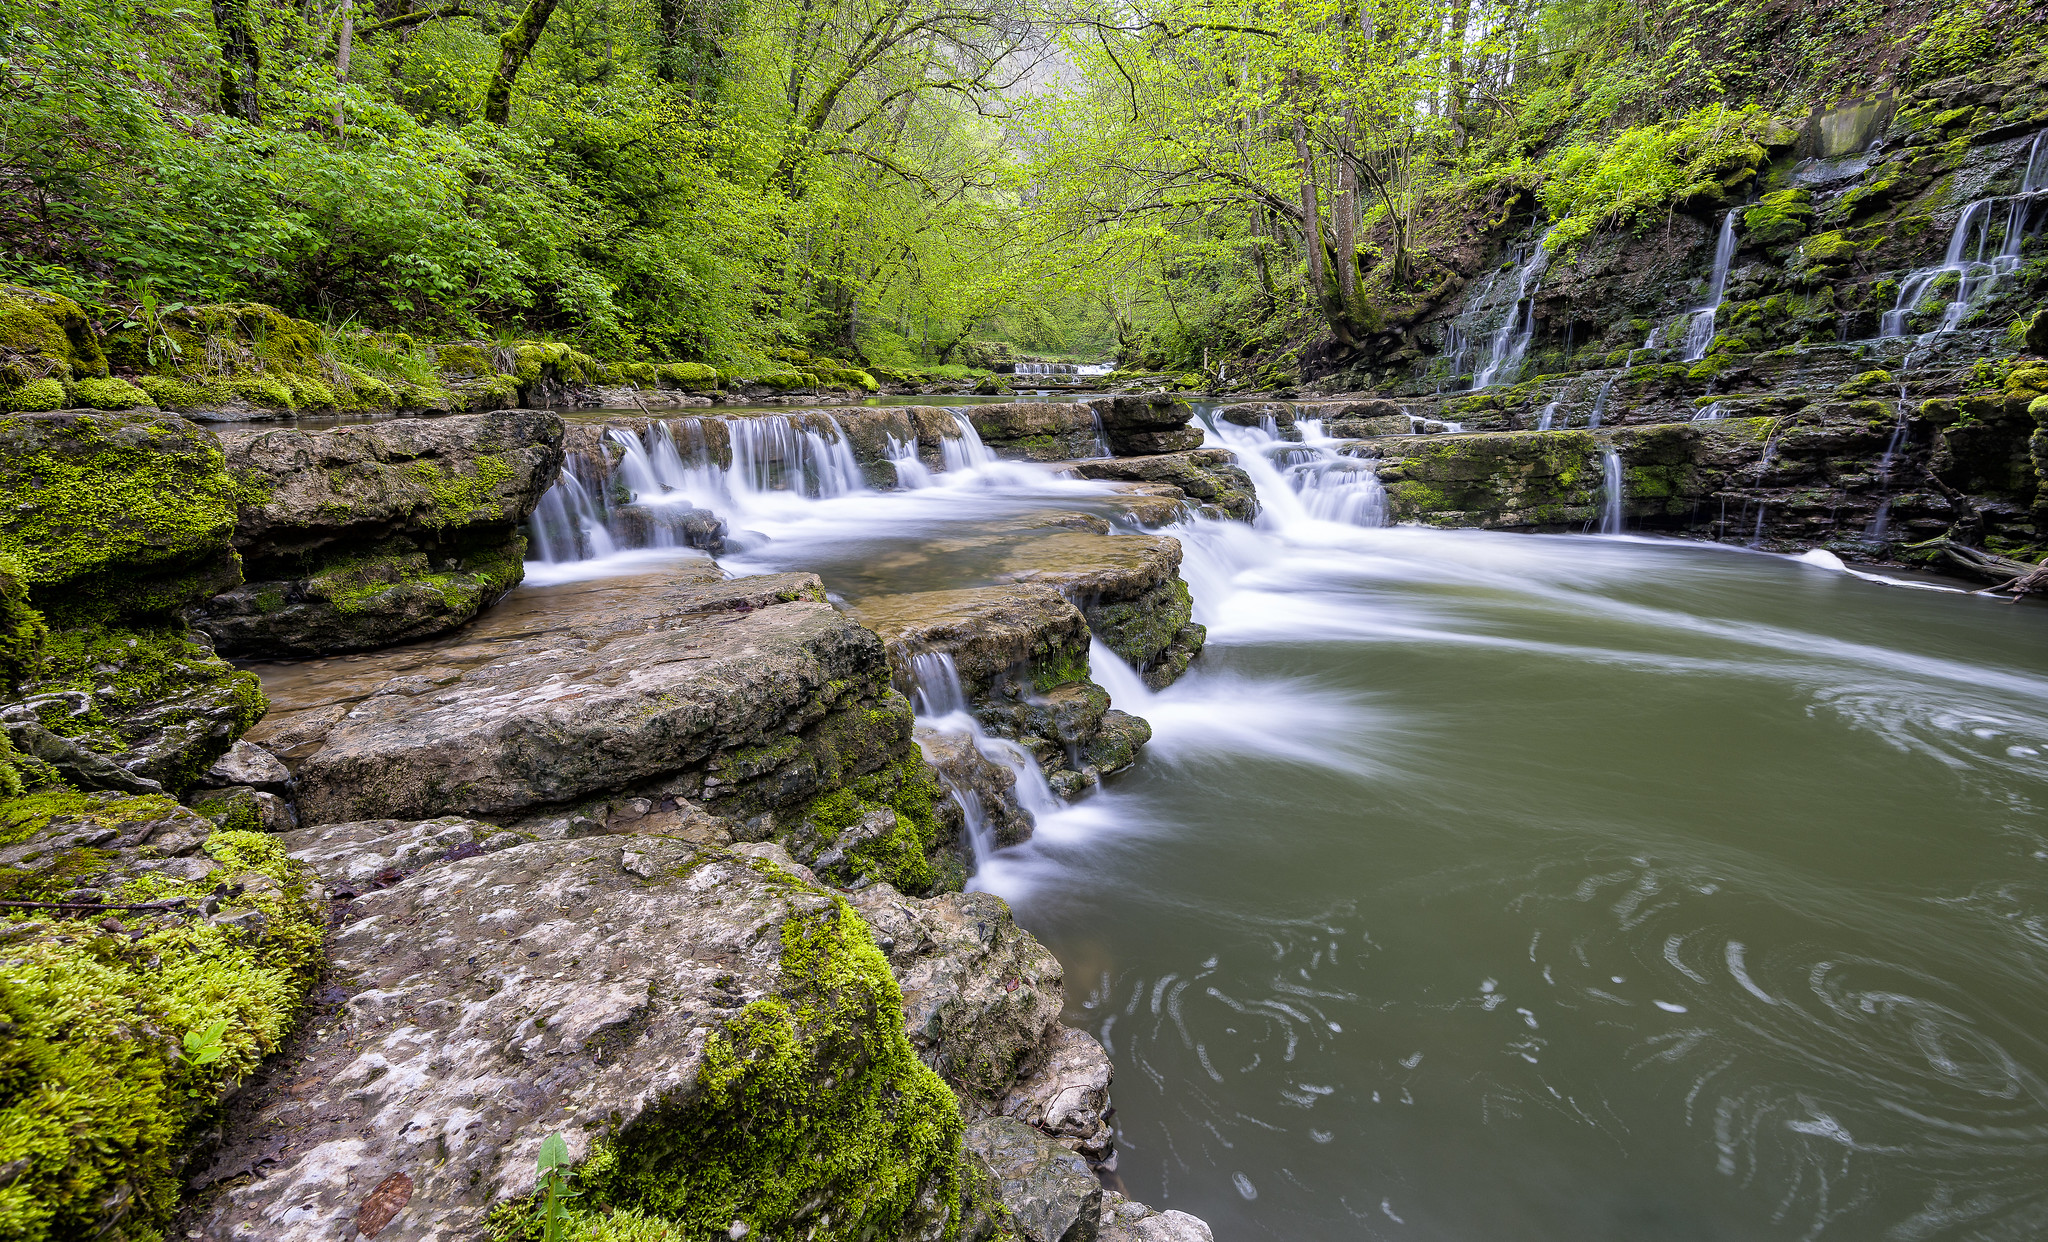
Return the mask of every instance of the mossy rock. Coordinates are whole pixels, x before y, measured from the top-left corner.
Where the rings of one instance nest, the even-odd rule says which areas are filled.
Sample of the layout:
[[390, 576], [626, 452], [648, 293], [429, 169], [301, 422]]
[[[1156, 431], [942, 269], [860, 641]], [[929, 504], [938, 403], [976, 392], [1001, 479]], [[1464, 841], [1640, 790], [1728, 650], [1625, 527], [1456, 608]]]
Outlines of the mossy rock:
[[510, 540], [463, 551], [447, 548], [354, 556], [322, 566], [300, 580], [251, 582], [220, 594], [185, 613], [188, 620], [211, 637], [220, 651], [235, 656], [302, 657], [373, 649], [442, 634], [460, 627], [509, 592], [522, 578], [526, 539], [516, 534]]
[[2036, 364], [2015, 368], [2006, 378], [2004, 388], [2010, 392], [2031, 395], [2048, 393], [2048, 364]]
[[191, 305], [165, 314], [156, 328], [129, 327], [110, 330], [104, 337], [106, 358], [125, 372], [179, 371], [206, 367], [222, 374], [280, 372], [315, 373], [326, 353], [324, 337], [317, 325], [287, 315], [270, 306], [254, 303]]
[[[11, 842], [0, 865], [0, 888], [13, 898], [40, 899], [83, 890], [113, 901], [179, 901], [171, 913], [112, 912], [121, 928], [15, 909], [0, 924], [8, 968], [0, 974], [0, 1017], [9, 1025], [0, 1056], [0, 1163], [14, 1172], [0, 1194], [0, 1236], [28, 1240], [94, 1237], [139, 1242], [164, 1236], [184, 1188], [176, 1173], [194, 1142], [193, 1127], [212, 1112], [222, 1095], [283, 1045], [322, 962], [323, 918], [302, 870], [269, 835], [221, 830], [161, 795], [140, 797], [49, 789], [0, 803], [0, 840]], [[149, 840], [151, 854], [175, 857], [172, 868], [135, 848], [85, 847], [83, 841]], [[209, 917], [199, 904], [218, 892], [231, 893]]]
[[219, 443], [197, 426], [171, 415], [63, 412], [0, 418], [0, 550], [20, 563], [40, 607], [60, 604], [73, 611], [89, 605], [119, 613], [162, 612], [240, 581], [229, 542], [246, 489], [227, 472]]
[[0, 552], [0, 677], [8, 688], [17, 690], [23, 681], [31, 677], [40, 669], [47, 630], [42, 614], [30, 604], [25, 569], [11, 556]]
[[718, 387], [720, 377], [716, 369], [704, 363], [670, 363], [658, 367], [658, 380], [664, 385], [687, 391], [708, 391]]
[[1839, 267], [1854, 261], [1861, 252], [1861, 247], [1839, 230], [1834, 230], [1810, 237], [1799, 246], [1799, 256], [1806, 264], [1819, 267]]
[[52, 377], [30, 379], [13, 387], [0, 387], [0, 412], [46, 412], [64, 408], [68, 400], [65, 384]]
[[1811, 192], [1801, 187], [1764, 194], [1757, 204], [1743, 213], [1743, 230], [1746, 240], [1757, 246], [1775, 247], [1805, 235], [1812, 225], [1814, 213], [1811, 203]]
[[73, 407], [80, 408], [115, 411], [150, 407], [152, 402], [148, 392], [119, 377], [99, 377], [80, 380], [70, 385], [69, 394]]
[[18, 378], [25, 379], [48, 376], [63, 380], [107, 375], [109, 367], [107, 358], [84, 310], [67, 297], [13, 285], [0, 284], [0, 362], [31, 368]]
[[23, 700], [45, 729], [116, 761], [132, 773], [180, 793], [207, 771], [267, 710], [268, 703], [256, 675], [236, 669], [200, 643], [180, 624], [163, 623], [147, 627], [80, 625], [54, 628], [43, 642], [40, 664], [22, 686]]

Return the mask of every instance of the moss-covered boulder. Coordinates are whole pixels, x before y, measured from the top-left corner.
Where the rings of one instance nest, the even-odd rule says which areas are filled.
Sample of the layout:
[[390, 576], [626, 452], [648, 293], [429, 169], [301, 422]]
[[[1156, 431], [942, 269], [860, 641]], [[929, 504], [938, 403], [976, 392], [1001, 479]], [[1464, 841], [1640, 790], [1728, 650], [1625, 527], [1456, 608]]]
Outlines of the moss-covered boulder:
[[41, 381], [66, 381], [108, 375], [108, 362], [89, 318], [78, 304], [63, 296], [0, 283], [0, 409], [27, 410], [50, 407], [15, 404], [17, 391]]
[[561, 471], [563, 426], [557, 416], [541, 411], [517, 410], [430, 420], [403, 420], [323, 431], [239, 428], [221, 433], [229, 463], [250, 490], [235, 535], [250, 582], [187, 610], [192, 624], [212, 635], [221, 650], [235, 654], [300, 655], [368, 649], [447, 631], [468, 621], [520, 581], [525, 544], [520, 527]]
[[1795, 188], [1768, 193], [1762, 196], [1756, 205], [1744, 211], [1742, 217], [1744, 238], [1751, 244], [1767, 248], [1778, 247], [1804, 236], [1811, 228], [1814, 217], [1811, 190]]
[[105, 910], [12, 910], [0, 919], [0, 1067], [0, 1163], [11, 1172], [0, 1192], [0, 1235], [25, 1242], [90, 1237], [141, 1241], [163, 1236], [184, 1190], [183, 1165], [196, 1148], [194, 1127], [213, 1112], [223, 1093], [284, 1044], [320, 964], [324, 910], [306, 874], [268, 835], [224, 830], [166, 798], [50, 789], [0, 803], [0, 894], [11, 900], [110, 903]]
[[[1260, 512], [1257, 494], [1251, 480], [1230, 450], [1212, 448], [1160, 455], [1084, 460], [1068, 464], [1081, 478], [1168, 485], [1178, 489], [1188, 502], [1209, 514], [1249, 522]], [[1405, 415], [1400, 428], [1406, 429]]]
[[[560, 1133], [578, 1173], [572, 1237], [647, 1236], [851, 1239], [943, 1237], [962, 1211], [961, 1108], [906, 1035], [902, 993], [865, 923], [843, 899], [761, 854], [699, 849], [663, 838], [600, 838], [531, 844], [440, 864], [357, 900], [332, 945], [332, 976], [354, 997], [257, 1082], [186, 1223], [206, 1237], [260, 1236], [272, 1242], [322, 1242], [360, 1226], [369, 1200], [396, 1236], [520, 1236], [535, 1223], [536, 1157], [547, 1136]], [[259, 1156], [271, 1163], [261, 1181], [230, 1180]]]
[[229, 472], [220, 444], [198, 426], [174, 415], [67, 412], [0, 417], [0, 551], [19, 563], [37, 606], [71, 615], [114, 612], [130, 615], [166, 611], [240, 582], [239, 568], [229, 543], [239, 507], [252, 493]]
[[1005, 573], [1018, 580], [1052, 586], [1077, 602], [1092, 631], [1109, 649], [1160, 688], [1176, 679], [1203, 644], [1205, 630], [1192, 622], [1192, 599], [1179, 573], [1181, 546], [1170, 536], [1124, 535], [1105, 537], [1080, 533], [1061, 533], [1023, 543], [1004, 560]]

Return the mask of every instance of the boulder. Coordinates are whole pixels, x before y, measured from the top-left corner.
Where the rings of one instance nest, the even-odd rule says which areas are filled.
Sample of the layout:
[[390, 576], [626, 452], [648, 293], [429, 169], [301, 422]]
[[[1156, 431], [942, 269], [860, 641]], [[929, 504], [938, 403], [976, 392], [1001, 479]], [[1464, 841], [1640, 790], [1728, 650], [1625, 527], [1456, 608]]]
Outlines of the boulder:
[[222, 788], [232, 786], [245, 786], [288, 797], [293, 791], [292, 777], [288, 768], [271, 753], [247, 741], [236, 741], [215, 764], [194, 783], [201, 788]]
[[338, 898], [346, 899], [396, 883], [430, 865], [492, 852], [533, 840], [529, 834], [503, 831], [488, 823], [451, 816], [426, 821], [376, 820], [322, 825], [288, 831], [279, 838], [290, 856], [322, 876]]
[[235, 540], [251, 581], [188, 610], [188, 621], [212, 635], [222, 650], [241, 655], [314, 655], [374, 648], [445, 632], [468, 621], [519, 583], [525, 546], [520, 527], [561, 471], [563, 429], [558, 415], [536, 410], [504, 410], [449, 418], [406, 419], [321, 431], [240, 428], [221, 432], [230, 467], [256, 492], [242, 508]]
[[1229, 449], [1209, 448], [1171, 454], [1076, 461], [1063, 464], [1082, 478], [1171, 485], [1185, 496], [1188, 502], [1227, 517], [1248, 522], [1258, 514], [1259, 507], [1254, 486]]
[[971, 730], [946, 728], [920, 723], [914, 735], [926, 760], [962, 811], [963, 828], [971, 833], [978, 826], [996, 848], [1017, 844], [1031, 837], [1032, 819], [1023, 809], [1017, 794], [1018, 771], [999, 752], [993, 755], [994, 746]]
[[230, 547], [239, 502], [247, 491], [231, 473], [215, 437], [187, 419], [151, 412], [113, 413], [62, 411], [0, 418], [0, 552], [18, 563], [34, 604], [57, 618], [87, 620], [158, 615], [241, 582], [240, 569]]
[[1158, 1211], [1111, 1191], [1105, 1191], [1097, 1242], [1213, 1242], [1213, 1234], [1206, 1222], [1190, 1214], [1174, 1210]]
[[1106, 1051], [1094, 1036], [1075, 1028], [1061, 1027], [1037, 1050], [1037, 1064], [1003, 1097], [1002, 1114], [1023, 1121], [1098, 1164], [1111, 1156], [1115, 1134], [1107, 1119], [1112, 1068]]
[[899, 989], [866, 927], [852, 909], [768, 847], [710, 852], [656, 837], [598, 838], [530, 844], [443, 862], [352, 902], [329, 947], [336, 1003], [246, 1090], [219, 1146], [191, 1181], [201, 1193], [183, 1221], [199, 1237], [311, 1242], [374, 1232], [381, 1242], [478, 1238], [494, 1207], [537, 1228], [536, 1160], [544, 1140], [558, 1133], [580, 1170], [574, 1211], [590, 1229], [603, 1214], [673, 1228], [683, 1236], [937, 1239], [946, 1231], [960, 1175], [958, 1104], [905, 1037]]
[[1057, 1144], [1023, 1123], [1004, 1116], [970, 1122], [965, 1131], [966, 1151], [985, 1172], [995, 1196], [1007, 1211], [1007, 1223], [1024, 1242], [1097, 1242], [1105, 1190], [1082, 1157]]
[[882, 812], [883, 837], [849, 849], [839, 879], [883, 878], [921, 891], [936, 881], [929, 855], [949, 844], [958, 819], [911, 741], [911, 707], [893, 688], [881, 641], [822, 601], [819, 579], [805, 573], [722, 580], [714, 566], [688, 563], [659, 574], [531, 591], [464, 636], [343, 662], [330, 677], [306, 683], [296, 670], [277, 669], [281, 710], [254, 736], [292, 764], [306, 822], [457, 815], [538, 820], [590, 799], [688, 800], [749, 825], [755, 836], [784, 833], [808, 862], [829, 854], [833, 839]]
[[924, 900], [912, 900], [884, 883], [849, 896], [888, 958], [902, 992], [908, 1034], [920, 1057], [952, 1085], [971, 1115], [1001, 1113], [1020, 1075], [1043, 1058], [1042, 1048], [1055, 1037], [1064, 1000], [1063, 967], [1035, 938], [1017, 926], [1005, 901], [988, 893], [948, 893]]
[[1295, 439], [1295, 406], [1285, 402], [1247, 402], [1220, 406], [1213, 413], [1218, 420], [1246, 427], [1263, 427], [1281, 438]]
[[1184, 402], [1163, 393], [1099, 398], [1087, 403], [1100, 417], [1104, 433], [1113, 452], [1118, 456], [1132, 456], [1184, 451], [1199, 447], [1202, 441], [1202, 430], [1188, 426], [1193, 410]]

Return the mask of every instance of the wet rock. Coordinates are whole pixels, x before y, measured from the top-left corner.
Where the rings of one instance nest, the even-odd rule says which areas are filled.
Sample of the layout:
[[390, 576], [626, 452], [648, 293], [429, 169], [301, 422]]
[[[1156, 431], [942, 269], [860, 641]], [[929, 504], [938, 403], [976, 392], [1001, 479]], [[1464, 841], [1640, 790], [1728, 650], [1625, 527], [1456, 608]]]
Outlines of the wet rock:
[[1213, 1242], [1213, 1234], [1206, 1222], [1190, 1214], [1174, 1210], [1157, 1211], [1112, 1191], [1105, 1191], [1097, 1242]]
[[[878, 1237], [936, 1239], [948, 1226], [943, 1187], [958, 1174], [958, 1106], [904, 1038], [895, 984], [858, 915], [771, 856], [699, 850], [660, 838], [535, 843], [442, 863], [352, 902], [351, 917], [330, 939], [330, 971], [348, 998], [245, 1091], [183, 1223], [205, 1237], [315, 1242], [346, 1235], [369, 1207], [403, 1198], [377, 1236], [401, 1241], [478, 1237], [492, 1208], [530, 1195], [541, 1141], [558, 1132], [578, 1163], [602, 1147], [608, 1160], [579, 1178], [580, 1209], [670, 1205], [688, 1236], [799, 1237], [829, 1216], [834, 1228]], [[795, 1022], [799, 1005], [816, 1021]]]
[[998, 847], [1017, 844], [1030, 837], [1033, 824], [1018, 800], [1016, 769], [985, 754], [970, 731], [945, 729], [919, 724], [914, 735], [925, 758], [954, 798], [964, 803], [971, 799], [972, 810], [963, 805], [963, 815], [971, 821], [977, 811], [992, 843]]
[[1008, 1214], [1008, 1223], [1025, 1242], [1095, 1242], [1100, 1228], [1104, 1190], [1084, 1159], [1019, 1121], [998, 1117], [969, 1123], [965, 1137], [967, 1152], [989, 1173], [996, 1197]]
[[450, 816], [426, 821], [378, 820], [320, 825], [286, 832], [281, 841], [291, 857], [305, 864], [339, 890], [357, 894], [393, 884], [427, 866], [504, 849], [533, 839], [527, 834], [502, 831], [492, 824]]
[[1115, 1135], [1107, 1119], [1112, 1071], [1107, 1053], [1092, 1034], [1062, 1026], [1039, 1048], [1034, 1068], [1012, 1087], [1001, 1103], [1002, 1114], [1023, 1121], [1097, 1163], [1109, 1157]]
[[633, 504], [621, 506], [613, 511], [621, 547], [692, 547], [717, 556], [724, 552], [728, 525], [711, 510], [674, 506]]
[[1098, 723], [1095, 734], [1085, 745], [1083, 752], [1086, 764], [1106, 776], [1123, 771], [1135, 763], [1140, 749], [1152, 739], [1152, 727], [1143, 718], [1112, 708], [1103, 714]]
[[32, 710], [23, 705], [4, 712], [5, 725], [10, 742], [16, 753], [48, 764], [71, 785], [85, 791], [109, 790], [139, 794], [164, 792], [162, 784], [131, 772], [108, 757], [77, 742], [53, 733], [42, 726]]
[[293, 789], [292, 777], [288, 768], [268, 751], [247, 741], [236, 741], [215, 765], [194, 782], [200, 788], [222, 788], [232, 786], [248, 786], [261, 791], [289, 797]]
[[1249, 522], [1258, 513], [1258, 504], [1254, 487], [1229, 450], [1214, 448], [1169, 454], [1069, 462], [1064, 465], [1083, 478], [1173, 485], [1193, 504], [1208, 507], [1221, 515]]
[[1240, 426], [1251, 427], [1263, 427], [1283, 439], [1298, 439], [1295, 429], [1296, 408], [1293, 404], [1284, 402], [1247, 402], [1225, 405], [1217, 408], [1213, 414], [1219, 420]]
[[907, 1029], [920, 1057], [955, 1088], [971, 1115], [1000, 1112], [1020, 1075], [1044, 1056], [1042, 1050], [1055, 1036], [1064, 998], [1063, 970], [1057, 960], [1033, 937], [1017, 926], [1005, 901], [988, 893], [950, 893], [923, 900], [907, 898], [889, 885], [877, 885], [849, 897], [873, 931], [902, 990]]
[[501, 410], [448, 418], [399, 420], [321, 431], [239, 428], [221, 432], [229, 467], [262, 491], [262, 499], [243, 506], [235, 536], [249, 582], [187, 611], [188, 621], [213, 635], [223, 651], [247, 655], [311, 655], [379, 647], [445, 632], [466, 622], [519, 583], [525, 544], [518, 530], [562, 468], [562, 425], [558, 415], [536, 410]]
[[851, 604], [854, 617], [876, 632], [903, 665], [911, 655], [928, 652], [950, 654], [969, 698], [982, 698], [997, 680], [1013, 675], [1048, 688], [1086, 674], [1090, 641], [1088, 621], [1055, 585], [1005, 584], [995, 586], [872, 597]]
[[1182, 549], [1172, 537], [1131, 535], [1105, 538], [1077, 534], [1050, 536], [1022, 545], [1005, 560], [1004, 569], [1017, 580], [1054, 586], [1077, 602], [1091, 629], [1111, 650], [1142, 673], [1158, 675], [1148, 680], [1164, 686], [1177, 676], [1201, 644], [1205, 632], [1192, 621], [1192, 598], [1178, 574]]
[[1094, 456], [1099, 450], [1096, 416], [1088, 406], [1078, 403], [1056, 402], [985, 403], [964, 408], [983, 443], [1002, 458], [1050, 463]]
[[1184, 402], [1164, 394], [1141, 394], [1098, 398], [1087, 403], [1099, 415], [1112, 451], [1120, 457], [1182, 451], [1199, 447], [1202, 437], [1200, 430], [1188, 426], [1193, 410]]

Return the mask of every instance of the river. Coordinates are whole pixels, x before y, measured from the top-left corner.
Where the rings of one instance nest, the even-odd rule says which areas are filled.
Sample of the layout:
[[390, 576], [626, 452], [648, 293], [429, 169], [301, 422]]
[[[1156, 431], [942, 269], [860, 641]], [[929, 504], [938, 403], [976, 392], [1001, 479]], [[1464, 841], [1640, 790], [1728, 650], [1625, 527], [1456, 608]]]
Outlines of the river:
[[[1042, 816], [1032, 841], [982, 860], [974, 884], [1002, 894], [1067, 967], [1071, 1022], [1095, 1032], [1115, 1060], [1120, 1176], [1137, 1199], [1202, 1215], [1223, 1239], [1698, 1240], [2048, 1237], [2048, 650], [2039, 609], [1732, 547], [1617, 536], [1543, 536], [1381, 527], [1376, 481], [1322, 446], [1282, 446], [1260, 429], [1211, 425], [1209, 437], [1239, 449], [1267, 507], [1257, 526], [1193, 519], [1174, 528], [1209, 647], [1179, 684], [1155, 695], [1099, 644], [1093, 677], [1156, 731], [1138, 766], [1072, 808]], [[731, 571], [816, 570], [837, 599], [993, 581], [1006, 547], [1076, 509], [1123, 523], [1111, 488], [973, 456], [910, 490], [806, 498], [716, 482], [735, 535]], [[533, 567], [537, 583], [605, 571], [587, 562]]]

